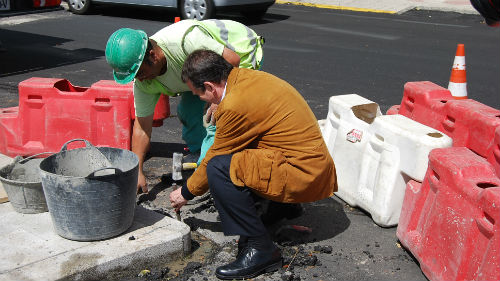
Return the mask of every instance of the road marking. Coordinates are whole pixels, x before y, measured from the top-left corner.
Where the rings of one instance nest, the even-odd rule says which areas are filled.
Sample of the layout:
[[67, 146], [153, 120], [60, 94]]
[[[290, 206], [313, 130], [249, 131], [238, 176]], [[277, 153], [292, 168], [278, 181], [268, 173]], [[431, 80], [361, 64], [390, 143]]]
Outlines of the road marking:
[[323, 26], [320, 25], [307, 23], [287, 21], [283, 21], [283, 23], [288, 24], [297, 25], [312, 28], [310, 29], [315, 29], [325, 31], [336, 33], [366, 37], [367, 37], [386, 40], [396, 40], [400, 38], [399, 36], [388, 35], [363, 32], [355, 31], [352, 30], [335, 28]]
[[345, 10], [361, 12], [382, 13], [392, 14], [396, 14], [396, 12], [394, 11], [381, 10], [373, 9], [357, 8], [353, 7], [341, 6], [332, 5], [320, 4], [307, 3], [299, 2], [294, 2], [279, 0], [277, 0], [276, 3], [281, 4], [288, 4], [304, 6], [320, 8], [339, 10]]
[[375, 17], [371, 16], [355, 15], [340, 14], [335, 16], [350, 17], [355, 18], [372, 19], [381, 20], [388, 21], [386, 20], [397, 22], [411, 23], [429, 25], [444, 26], [453, 27], [466, 28], [471, 27], [467, 25], [449, 24], [440, 23], [426, 22], [410, 20], [398, 19], [391, 18]]
[[425, 22], [406, 20], [394, 19], [390, 19], [390, 20], [398, 22], [412, 23], [430, 25], [443, 26], [452, 27], [467, 28], [471, 26], [462, 25], [450, 24], [435, 23], [429, 22]]
[[267, 45], [265, 46], [266, 50], [270, 49], [274, 50], [287, 51], [304, 53], [308, 53], [317, 52], [317, 50], [304, 48], [297, 48], [286, 46], [277, 46]]
[[[0, 23], [0, 26], [10, 26], [17, 25], [30, 22], [47, 19], [52, 19], [56, 17], [51, 13], [47, 13], [49, 14], [34, 14], [15, 16], [5, 18], [4, 17]], [[57, 16], [59, 19], [61, 16], [59, 13]]]

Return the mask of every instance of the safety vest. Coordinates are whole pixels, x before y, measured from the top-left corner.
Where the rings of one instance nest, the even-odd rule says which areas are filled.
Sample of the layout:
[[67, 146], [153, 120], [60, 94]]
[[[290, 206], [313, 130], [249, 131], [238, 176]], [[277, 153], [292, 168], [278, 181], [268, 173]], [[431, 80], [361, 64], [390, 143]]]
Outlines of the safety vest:
[[264, 42], [263, 37], [259, 36], [250, 28], [238, 22], [226, 20], [209, 19], [211, 20], [199, 21], [194, 25], [203, 27], [213, 38], [233, 51], [240, 56], [240, 68], [246, 68], [259, 69], [263, 54], [262, 47]]
[[184, 48], [184, 39], [194, 27], [198, 27], [202, 29], [215, 40], [236, 53], [240, 56], [240, 68], [260, 69], [263, 53], [262, 46], [264, 42], [263, 38], [257, 35], [253, 30], [242, 24], [235, 21], [211, 19], [206, 21], [188, 20], [184, 20], [166, 27], [159, 31], [150, 38], [156, 42], [164, 52], [167, 59], [170, 73], [165, 74], [166, 77], [140, 82], [136, 80], [136, 85], [143, 91], [147, 93], [162, 93], [170, 95], [189, 90], [186, 85], [181, 82], [181, 70], [185, 60], [189, 54]]

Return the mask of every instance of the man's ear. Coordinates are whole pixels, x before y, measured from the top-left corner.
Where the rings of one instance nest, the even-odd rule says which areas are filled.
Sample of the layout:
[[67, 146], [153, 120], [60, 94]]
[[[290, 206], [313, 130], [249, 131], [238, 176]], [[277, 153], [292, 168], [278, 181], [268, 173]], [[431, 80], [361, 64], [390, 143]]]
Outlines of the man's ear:
[[215, 86], [213, 82], [211, 82], [205, 81], [204, 84], [205, 90], [209, 92], [214, 92], [215, 90]]
[[149, 54], [148, 52], [145, 56], [149, 56], [151, 62], [155, 62], [158, 58], [158, 56], [155, 50], [155, 48], [151, 48], [153, 49], [149, 50]]

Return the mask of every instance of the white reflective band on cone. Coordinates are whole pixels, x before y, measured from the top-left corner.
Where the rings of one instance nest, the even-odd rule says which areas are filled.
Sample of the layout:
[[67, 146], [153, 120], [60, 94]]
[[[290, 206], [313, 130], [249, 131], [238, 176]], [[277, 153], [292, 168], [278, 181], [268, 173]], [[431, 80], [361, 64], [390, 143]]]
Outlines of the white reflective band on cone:
[[453, 66], [452, 68], [456, 70], [464, 70], [466, 69], [465, 58], [464, 56], [456, 56], [454, 60]]
[[449, 82], [448, 89], [454, 97], [467, 97], [467, 92], [466, 87], [467, 83], [459, 83]]

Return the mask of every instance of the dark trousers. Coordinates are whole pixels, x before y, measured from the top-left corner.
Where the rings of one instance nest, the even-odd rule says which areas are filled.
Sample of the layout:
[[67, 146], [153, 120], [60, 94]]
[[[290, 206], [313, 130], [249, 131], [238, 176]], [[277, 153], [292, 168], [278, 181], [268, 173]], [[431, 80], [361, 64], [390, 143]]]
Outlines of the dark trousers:
[[215, 206], [219, 213], [223, 231], [225, 235], [237, 235], [250, 237], [266, 235], [267, 231], [262, 221], [258, 215], [255, 205], [255, 196], [250, 188], [237, 186], [232, 183], [229, 172], [232, 155], [222, 155], [212, 158], [207, 165], [207, 175], [210, 192], [214, 200]]

